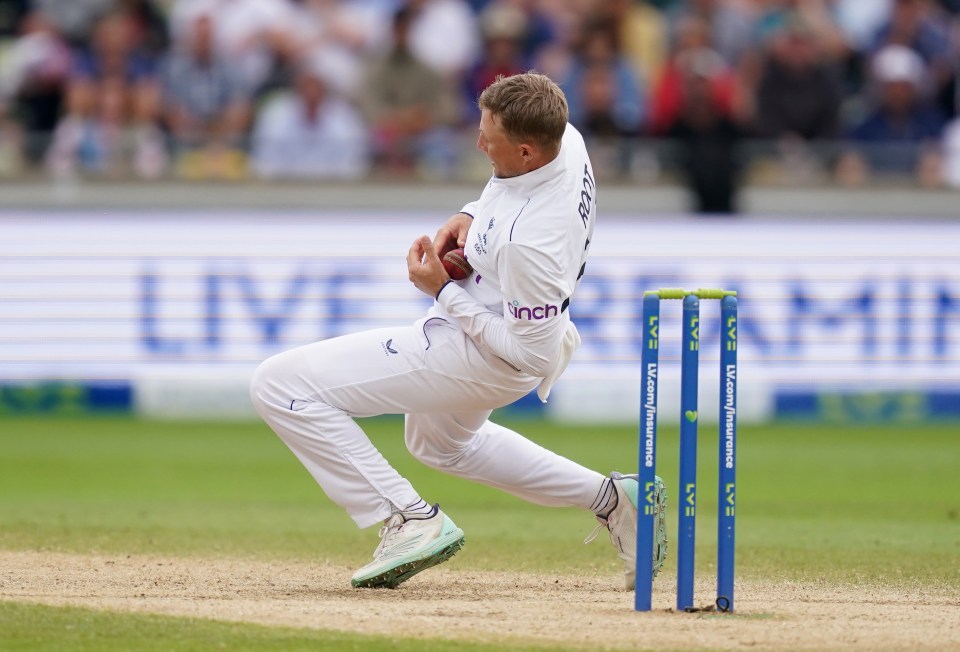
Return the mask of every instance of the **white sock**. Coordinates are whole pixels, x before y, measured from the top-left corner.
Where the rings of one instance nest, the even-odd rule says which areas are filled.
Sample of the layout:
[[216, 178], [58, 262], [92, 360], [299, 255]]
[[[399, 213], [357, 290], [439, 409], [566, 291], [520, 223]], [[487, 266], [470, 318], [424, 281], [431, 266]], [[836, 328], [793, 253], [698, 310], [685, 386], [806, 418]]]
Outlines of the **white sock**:
[[607, 477], [603, 481], [597, 495], [591, 507], [591, 511], [602, 518], [607, 518], [611, 512], [615, 509], [618, 503], [618, 496], [615, 487], [611, 478]]
[[435, 508], [435, 506], [428, 503], [421, 498], [417, 501], [406, 507], [402, 511], [405, 518], [415, 517], [428, 517], [433, 515]]

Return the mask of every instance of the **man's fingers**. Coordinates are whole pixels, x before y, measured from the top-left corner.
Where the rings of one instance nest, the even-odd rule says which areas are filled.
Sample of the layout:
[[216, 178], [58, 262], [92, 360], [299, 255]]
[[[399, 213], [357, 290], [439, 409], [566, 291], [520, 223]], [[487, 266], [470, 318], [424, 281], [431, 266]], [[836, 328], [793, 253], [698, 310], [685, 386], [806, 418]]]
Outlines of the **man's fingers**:
[[465, 248], [468, 233], [473, 219], [468, 215], [464, 213], [458, 213], [453, 216], [442, 226], [438, 229], [434, 242], [435, 250], [438, 256], [442, 256], [448, 252], [458, 247]]
[[457, 235], [444, 228], [438, 232], [434, 242], [438, 256], [456, 248], [464, 248], [466, 243], [466, 238], [467, 232], [465, 231]]
[[412, 269], [416, 266], [420, 266], [423, 255], [421, 243], [421, 239], [417, 239], [412, 244], [408, 252], [407, 258], [408, 268]]
[[447, 240], [450, 239], [451, 234], [449, 230], [446, 225], [439, 227], [436, 233], [434, 240], [435, 245], [439, 247]]
[[453, 235], [446, 227], [442, 227], [437, 233], [433, 243], [438, 256], [442, 255], [455, 248], [452, 243], [454, 239]]
[[435, 250], [434, 245], [432, 241], [429, 237], [424, 235], [418, 241], [419, 246], [420, 246], [425, 257], [429, 258], [433, 258], [437, 257]]
[[408, 270], [413, 271], [429, 261], [434, 260], [439, 262], [434, 245], [430, 238], [424, 235], [413, 242], [408, 252], [407, 258]]

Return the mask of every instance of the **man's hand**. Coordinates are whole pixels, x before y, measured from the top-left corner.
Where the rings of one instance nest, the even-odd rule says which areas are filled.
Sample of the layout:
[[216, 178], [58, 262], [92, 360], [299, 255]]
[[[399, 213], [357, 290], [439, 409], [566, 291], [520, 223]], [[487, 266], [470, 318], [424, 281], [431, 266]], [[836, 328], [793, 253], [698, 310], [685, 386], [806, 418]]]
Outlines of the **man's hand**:
[[463, 248], [466, 243], [467, 234], [473, 220], [470, 216], [464, 213], [456, 213], [438, 230], [433, 243], [438, 256], [440, 258], [450, 251], [457, 248]]
[[409, 279], [417, 288], [434, 299], [450, 278], [444, 268], [433, 243], [428, 236], [420, 236], [410, 247], [407, 257], [408, 273]]

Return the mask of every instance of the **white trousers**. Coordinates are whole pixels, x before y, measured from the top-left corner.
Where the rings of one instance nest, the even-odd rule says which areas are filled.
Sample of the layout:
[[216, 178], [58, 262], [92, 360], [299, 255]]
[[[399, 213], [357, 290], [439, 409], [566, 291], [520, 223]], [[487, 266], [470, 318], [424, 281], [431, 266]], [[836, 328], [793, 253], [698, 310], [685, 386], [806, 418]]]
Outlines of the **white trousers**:
[[251, 382], [251, 394], [256, 410], [305, 466], [329, 497], [348, 512], [360, 528], [371, 526], [421, 499], [418, 493], [379, 453], [353, 418], [387, 414], [405, 414], [405, 443], [414, 457], [432, 468], [502, 489], [534, 503], [551, 506], [574, 506], [591, 509], [605, 477], [534, 444], [514, 431], [488, 421], [492, 410], [513, 403], [537, 386], [539, 379], [521, 373], [499, 358], [478, 348], [458, 327], [440, 318], [427, 318], [409, 326], [373, 330], [317, 342], [273, 356], [260, 365]]

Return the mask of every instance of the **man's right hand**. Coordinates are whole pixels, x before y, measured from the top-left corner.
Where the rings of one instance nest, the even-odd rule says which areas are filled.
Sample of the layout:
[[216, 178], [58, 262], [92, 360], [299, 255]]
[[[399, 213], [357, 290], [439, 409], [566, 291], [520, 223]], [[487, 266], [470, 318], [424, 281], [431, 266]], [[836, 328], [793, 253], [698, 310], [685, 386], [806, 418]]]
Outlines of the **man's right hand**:
[[472, 217], [464, 213], [457, 213], [448, 219], [448, 220], [438, 231], [434, 239], [433, 244], [440, 259], [448, 252], [454, 249], [461, 248], [465, 246], [468, 231], [473, 221]]

